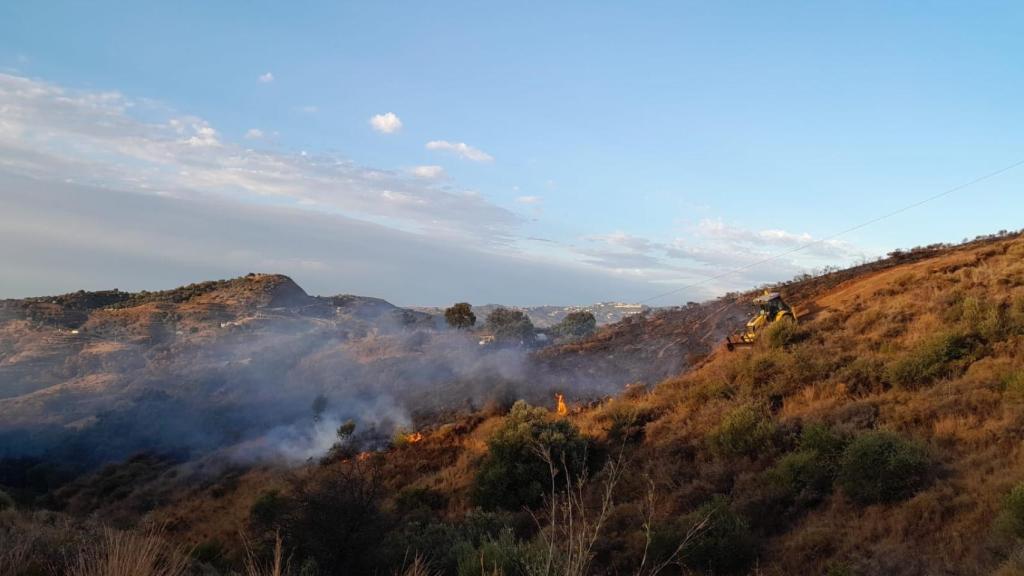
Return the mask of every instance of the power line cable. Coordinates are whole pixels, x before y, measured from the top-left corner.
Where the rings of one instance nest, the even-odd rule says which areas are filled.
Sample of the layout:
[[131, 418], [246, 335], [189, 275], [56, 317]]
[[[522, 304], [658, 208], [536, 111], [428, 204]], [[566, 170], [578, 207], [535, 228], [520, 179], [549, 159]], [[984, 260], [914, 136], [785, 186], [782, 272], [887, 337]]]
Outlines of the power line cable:
[[936, 194], [877, 217], [871, 219], [833, 234], [767, 257], [763, 259], [743, 265], [666, 292], [659, 294], [638, 302], [642, 304], [681, 292], [701, 285], [778, 259], [783, 257], [829, 241], [929, 203], [1012, 170], [1024, 164], [1024, 158], [1004, 167], [948, 189]]

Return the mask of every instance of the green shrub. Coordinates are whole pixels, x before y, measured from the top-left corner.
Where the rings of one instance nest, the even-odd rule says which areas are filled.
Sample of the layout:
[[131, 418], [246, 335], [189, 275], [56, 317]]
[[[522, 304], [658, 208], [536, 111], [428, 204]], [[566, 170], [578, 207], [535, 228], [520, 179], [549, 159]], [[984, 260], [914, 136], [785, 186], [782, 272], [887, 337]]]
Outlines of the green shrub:
[[1024, 538], [1024, 481], [1014, 486], [1004, 499], [1002, 509], [996, 520], [996, 526], [999, 531], [1015, 538]]
[[886, 370], [886, 378], [893, 385], [905, 388], [912, 388], [929, 383], [938, 378], [957, 374], [965, 368], [977, 346], [976, 339], [963, 333], [951, 332], [936, 335], [916, 345], [901, 358], [889, 364]]
[[804, 340], [809, 336], [808, 332], [800, 328], [795, 321], [787, 320], [782, 320], [774, 323], [768, 326], [762, 333], [761, 338], [768, 347], [778, 349], [788, 347]]
[[883, 362], [877, 358], [866, 356], [859, 356], [848, 363], [839, 373], [840, 380], [845, 383], [849, 391], [854, 394], [862, 394], [881, 391], [887, 378], [886, 368]]
[[1019, 296], [1014, 299], [1009, 308], [1007, 324], [1010, 331], [1017, 334], [1024, 334], [1024, 296]]
[[395, 498], [395, 508], [398, 513], [404, 515], [421, 512], [427, 512], [440, 510], [447, 506], [448, 500], [444, 494], [436, 490], [423, 487], [409, 487], [400, 491]]
[[[537, 539], [525, 542], [518, 540], [510, 529], [505, 529], [495, 538], [488, 538], [475, 548], [463, 542], [456, 547], [458, 576], [492, 576], [496, 574], [503, 576], [529, 576], [543, 573], [548, 553], [547, 548]], [[556, 566], [554, 573], [558, 573]]]
[[775, 428], [765, 411], [757, 407], [747, 405], [736, 409], [727, 415], [720, 425], [709, 435], [709, 440], [712, 451], [721, 456], [755, 456], [770, 445], [775, 433]]
[[[547, 449], [559, 470], [564, 462], [571, 474], [581, 474], [585, 468], [587, 442], [580, 435], [578, 429], [565, 419], [555, 418], [544, 408], [533, 407], [522, 401], [517, 401], [510, 411], [504, 424], [487, 442], [489, 451], [478, 470], [472, 496], [476, 504], [488, 510], [499, 508], [516, 511], [524, 506], [533, 508], [541, 504], [544, 494], [550, 491], [552, 481], [550, 468], [538, 451]], [[559, 488], [564, 486], [565, 479], [561, 479]]]
[[1016, 400], [1024, 400], [1024, 370], [1018, 370], [1011, 373], [1004, 378], [1002, 382], [1006, 395]]
[[[455, 573], [461, 548], [466, 542], [456, 527], [448, 524], [431, 520], [426, 522], [409, 522], [403, 523], [389, 530], [384, 539], [382, 557], [392, 564], [399, 562], [407, 563], [413, 558], [419, 556], [427, 562], [431, 568], [445, 574]], [[400, 571], [389, 572], [378, 566], [374, 573], [381, 574], [400, 574]]]
[[12, 509], [15, 507], [15, 503], [13, 499], [5, 492], [0, 489], [0, 512], [10, 509]]
[[612, 407], [606, 415], [608, 440], [614, 444], [620, 444], [624, 442], [637, 442], [643, 439], [646, 425], [655, 419], [656, 415], [652, 409], [619, 403]]
[[1002, 338], [1005, 333], [1005, 321], [1003, 309], [999, 304], [983, 299], [972, 297], [965, 297], [961, 304], [961, 321], [966, 331], [977, 334], [989, 341], [994, 341]]
[[780, 458], [774, 466], [764, 473], [764, 482], [765, 492], [759, 504], [776, 516], [781, 513], [792, 512], [794, 507], [799, 510], [817, 503], [831, 493], [834, 481], [839, 471], [839, 464], [848, 440], [822, 425], [811, 425], [803, 429], [797, 450]]
[[[729, 507], [728, 500], [722, 496], [717, 496], [680, 521], [654, 531], [650, 547], [651, 558], [657, 563], [663, 561], [671, 555], [688, 534], [693, 534], [691, 540], [682, 550], [681, 562], [693, 570], [717, 574], [742, 572], [755, 559], [757, 546], [746, 522]], [[693, 532], [703, 522], [703, 527]]]
[[286, 502], [278, 490], [272, 489], [264, 492], [254, 501], [250, 509], [250, 522], [255, 526], [262, 529], [268, 529], [274, 525], [284, 510]]
[[854, 439], [843, 453], [839, 468], [838, 481], [845, 494], [857, 503], [864, 504], [895, 502], [909, 497], [925, 485], [930, 466], [925, 450], [918, 444], [909, 442], [890, 432], [879, 431], [866, 433]]

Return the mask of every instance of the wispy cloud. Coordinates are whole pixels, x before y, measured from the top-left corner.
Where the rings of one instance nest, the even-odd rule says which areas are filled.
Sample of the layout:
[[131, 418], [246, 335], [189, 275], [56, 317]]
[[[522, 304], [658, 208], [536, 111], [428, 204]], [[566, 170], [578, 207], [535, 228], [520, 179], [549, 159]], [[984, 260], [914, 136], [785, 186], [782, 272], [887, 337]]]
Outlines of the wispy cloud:
[[416, 166], [411, 169], [412, 174], [419, 178], [428, 179], [438, 179], [445, 176], [445, 171], [443, 167], [438, 165], [422, 165], [420, 166]]
[[452, 142], [441, 140], [429, 141], [426, 145], [426, 149], [430, 150], [451, 152], [465, 159], [477, 162], [490, 162], [494, 159], [490, 154], [461, 142]]
[[245, 133], [244, 137], [249, 140], [261, 140], [266, 136], [262, 130], [255, 128], [250, 128]]
[[[408, 173], [362, 166], [340, 156], [247, 149], [225, 139], [206, 119], [155, 109], [140, 110], [148, 105], [114, 92], [77, 91], [23, 77], [0, 74], [0, 168], [37, 177], [67, 179], [134, 190], [179, 195], [218, 195], [247, 201], [261, 198], [342, 213], [375, 221], [383, 221], [406, 230], [475, 237], [484, 244], [508, 242], [522, 217], [494, 204], [481, 195], [449, 187]], [[164, 120], [148, 120], [164, 114]]]
[[786, 279], [800, 273], [827, 265], [846, 265], [863, 258], [865, 254], [850, 244], [836, 240], [820, 241], [808, 233], [797, 233], [776, 229], [753, 230], [709, 219], [699, 222], [687, 235], [677, 237], [670, 241], [658, 241], [619, 231], [583, 237], [584, 244], [573, 248], [574, 252], [589, 264], [618, 273], [627, 273], [660, 284], [675, 285], [702, 284], [690, 290], [709, 296], [725, 291], [745, 288], [759, 284]]
[[401, 120], [397, 115], [392, 112], [386, 112], [388, 113], [374, 115], [369, 120], [371, 127], [376, 131], [385, 134], [391, 134], [399, 131], [403, 125]]
[[274, 75], [270, 71], [260, 75], [258, 78], [258, 82], [263, 83], [270, 83], [274, 81]]
[[527, 195], [516, 197], [516, 202], [523, 204], [530, 205], [536, 205], [542, 203], [542, 197], [539, 196]]

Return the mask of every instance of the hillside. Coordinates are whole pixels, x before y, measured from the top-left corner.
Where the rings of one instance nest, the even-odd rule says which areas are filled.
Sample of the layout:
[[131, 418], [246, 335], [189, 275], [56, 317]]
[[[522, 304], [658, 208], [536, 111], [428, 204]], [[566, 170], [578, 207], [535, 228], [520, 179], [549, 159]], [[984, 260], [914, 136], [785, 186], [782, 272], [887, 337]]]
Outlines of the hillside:
[[[772, 328], [755, 347], [730, 353], [717, 344], [744, 320], [751, 294], [631, 318], [603, 328], [589, 339], [537, 352], [483, 388], [492, 393], [433, 419], [407, 421], [421, 436], [395, 435], [375, 447], [354, 440], [373, 425], [366, 419], [334, 436], [338, 421], [330, 422], [327, 441], [311, 462], [291, 469], [225, 459], [218, 451], [186, 462], [172, 456], [140, 457], [79, 478], [37, 500], [71, 518], [102, 517], [130, 527], [144, 520], [167, 526], [167, 540], [192, 547], [207, 569], [226, 573], [244, 557], [237, 531], [245, 530], [264, 554], [280, 534], [296, 568], [322, 574], [397, 574], [418, 554], [446, 574], [531, 573], [547, 565], [560, 574], [648, 574], [659, 573], [885, 575], [1024, 574], [1024, 451], [1024, 237], [1009, 235], [953, 246], [932, 247], [780, 287], [801, 316], [798, 326]], [[316, 374], [336, 374], [333, 348], [316, 348], [284, 372], [292, 387]], [[20, 315], [5, 323], [5, 363], [30, 354], [17, 330], [41, 330], [39, 322]], [[139, 338], [168, 338], [149, 321], [163, 303], [159, 299], [134, 305], [129, 333]], [[48, 520], [24, 514], [16, 521], [39, 532], [36, 549], [70, 536], [42, 529]], [[359, 339], [356, 350], [377, 362], [409, 353]], [[474, 358], [475, 370], [464, 379], [478, 383], [508, 358]], [[566, 390], [571, 409], [565, 418], [553, 413], [553, 390]], [[112, 386], [95, 371], [65, 387]], [[282, 356], [272, 355], [253, 372], [267, 371]], [[534, 388], [500, 388], [544, 377]], [[541, 409], [511, 402], [523, 395]], [[395, 374], [407, 377], [424, 366], [419, 364]], [[389, 408], [378, 404], [364, 409], [379, 414]], [[641, 381], [611, 398], [607, 392]], [[539, 456], [551, 454], [551, 468]]]

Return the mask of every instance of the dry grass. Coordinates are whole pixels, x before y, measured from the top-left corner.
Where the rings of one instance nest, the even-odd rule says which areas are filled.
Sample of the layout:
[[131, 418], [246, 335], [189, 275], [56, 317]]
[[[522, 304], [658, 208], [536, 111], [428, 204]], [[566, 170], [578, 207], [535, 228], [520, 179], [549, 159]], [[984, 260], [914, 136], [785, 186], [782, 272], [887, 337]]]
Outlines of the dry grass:
[[395, 576], [442, 576], [441, 572], [432, 569], [426, 559], [421, 555], [417, 554], [413, 558], [411, 562], [406, 565], [403, 569], [395, 573]]
[[275, 533], [275, 542], [271, 559], [261, 559], [251, 542], [242, 533], [242, 540], [245, 553], [244, 572], [246, 576], [288, 576], [292, 573], [290, 569], [290, 563], [284, 558], [283, 543], [280, 534]]
[[102, 537], [92, 545], [80, 551], [76, 561], [68, 572], [69, 576], [183, 576], [190, 565], [188, 555], [180, 549], [167, 544], [160, 529], [148, 532], [120, 531], [107, 528], [103, 532]]

